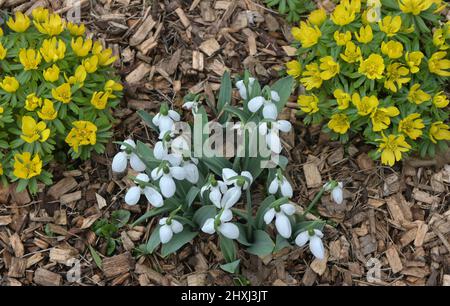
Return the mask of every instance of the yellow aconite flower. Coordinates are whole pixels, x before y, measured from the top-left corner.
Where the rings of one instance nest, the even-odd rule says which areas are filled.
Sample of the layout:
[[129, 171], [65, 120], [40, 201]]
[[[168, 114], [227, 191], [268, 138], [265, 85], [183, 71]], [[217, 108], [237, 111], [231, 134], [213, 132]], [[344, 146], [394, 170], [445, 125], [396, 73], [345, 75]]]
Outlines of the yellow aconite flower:
[[93, 54], [97, 56], [98, 58], [98, 64], [101, 66], [107, 66], [113, 64], [116, 60], [117, 58], [114, 56], [112, 56], [112, 49], [108, 48], [103, 50], [101, 48], [100, 51], [96, 51], [96, 47], [95, 50], [93, 47]]
[[320, 76], [323, 80], [328, 80], [332, 78], [337, 74], [340, 72], [340, 65], [331, 56], [327, 56], [320, 58], [321, 65], [320, 66], [321, 71]]
[[340, 26], [344, 26], [354, 21], [355, 19], [355, 11], [353, 10], [349, 7], [347, 7], [341, 3], [335, 7], [335, 9], [331, 15], [331, 19], [335, 24]]
[[29, 111], [34, 111], [36, 108], [41, 107], [42, 103], [42, 99], [38, 97], [37, 97], [35, 93], [31, 93], [26, 97], [25, 104], [25, 109]]
[[378, 107], [379, 103], [378, 98], [375, 96], [369, 96], [371, 97], [366, 96], [361, 99], [359, 93], [353, 93], [351, 102], [355, 105], [356, 109], [357, 107], [358, 115], [362, 116], [366, 116], [370, 114]]
[[72, 36], [80, 36], [84, 34], [85, 32], [85, 25], [83, 24], [78, 25], [74, 23], [70, 22], [67, 25], [67, 27], [69, 31]]
[[0, 41], [0, 60], [6, 59], [5, 58], [7, 54], [7, 49], [5, 48], [4, 47], [2, 43]]
[[51, 36], [56, 36], [62, 33], [63, 32], [65, 27], [65, 23], [61, 17], [57, 14], [51, 14], [43, 21], [34, 20], [33, 22], [38, 31], [44, 34]]
[[67, 136], [65, 140], [72, 148], [76, 152], [78, 152], [80, 146], [89, 145], [96, 145], [96, 138], [97, 128], [92, 122], [86, 121], [76, 121], [71, 124], [74, 126]]
[[344, 32], [346, 33], [340, 33], [339, 31], [335, 31], [334, 35], [333, 35], [335, 42], [336, 40], [337, 45], [342, 46], [346, 45], [347, 42], [351, 41], [352, 37], [351, 32], [349, 31]]
[[434, 33], [433, 34], [433, 44], [441, 50], [446, 50], [450, 47], [447, 43], [446, 45], [446, 38], [444, 35], [444, 33], [442, 27], [441, 29], [436, 29]]
[[63, 40], [53, 37], [52, 39], [48, 39], [44, 40], [40, 49], [40, 51], [44, 59], [47, 63], [55, 62], [64, 58], [66, 50], [66, 46]]
[[445, 58], [447, 54], [445, 51], [440, 51], [435, 53], [431, 56], [431, 57], [428, 62], [428, 67], [430, 72], [439, 75], [439, 76], [448, 77], [450, 76], [450, 71], [445, 71], [450, 68], [450, 60], [446, 59]]
[[4, 33], [2, 28], [0, 28], [0, 37], [4, 36]]
[[308, 17], [308, 21], [312, 24], [319, 27], [326, 21], [327, 17], [326, 11], [322, 8], [320, 8], [311, 12]]
[[311, 90], [314, 88], [320, 88], [321, 86], [323, 81], [321, 77], [321, 73], [319, 69], [319, 65], [317, 63], [314, 63], [306, 65], [306, 70], [305, 70], [302, 75], [305, 76], [299, 80], [305, 86], [306, 90]]
[[318, 100], [317, 96], [313, 95], [309, 96], [304, 95], [300, 95], [297, 101], [299, 105], [301, 110], [306, 113], [312, 114], [317, 112], [318, 110], [319, 112], [318, 104], [319, 100]]
[[49, 15], [49, 10], [42, 7], [39, 7], [32, 10], [32, 12], [33, 20], [39, 22], [44, 22], [48, 19]]
[[411, 73], [417, 73], [419, 70], [419, 66], [424, 56], [425, 55], [421, 52], [419, 51], [415, 51], [410, 53], [408, 51], [405, 55], [405, 58], [406, 62], [409, 67]]
[[373, 131], [376, 132], [383, 130], [388, 128], [391, 122], [391, 117], [399, 116], [400, 112], [397, 107], [393, 106], [389, 106], [391, 107], [377, 108], [370, 115], [373, 127]]
[[358, 35], [358, 32], [355, 32], [355, 36], [359, 43], [367, 44], [370, 43], [373, 39], [373, 33], [372, 29], [370, 25], [366, 25], [365, 27], [361, 27]]
[[72, 85], [75, 84], [79, 84], [82, 86], [87, 76], [87, 74], [86, 70], [84, 66], [81, 65], [76, 68], [74, 75], [68, 78], [66, 77], [67, 82]]
[[25, 152], [21, 154], [14, 154], [14, 170], [13, 172], [14, 176], [20, 179], [30, 179], [41, 174], [42, 168], [42, 161], [37, 153], [32, 157], [30, 152]]
[[391, 40], [386, 43], [382, 41], [381, 49], [382, 53], [388, 56], [389, 58], [394, 59], [400, 58], [403, 54], [403, 45], [399, 42]]
[[28, 143], [32, 143], [36, 141], [45, 142], [49, 138], [50, 134], [50, 129], [47, 128], [46, 123], [42, 121], [38, 123], [36, 121], [33, 117], [29, 116], [23, 116], [22, 119], [22, 133], [21, 137], [24, 141]]
[[379, 139], [380, 143], [378, 151], [381, 152], [381, 162], [386, 165], [393, 166], [396, 161], [400, 161], [402, 158], [402, 153], [407, 152], [411, 149], [411, 146], [405, 141], [405, 137], [402, 135], [390, 135], [386, 137], [383, 133], [382, 138], [383, 139]]
[[424, 102], [429, 101], [431, 98], [431, 96], [424, 91], [420, 89], [420, 84], [414, 84], [411, 88], [408, 94], [407, 99], [411, 102], [416, 104], [420, 104]]
[[6, 22], [9, 28], [14, 31], [19, 33], [23, 33], [24, 32], [28, 29], [30, 25], [30, 21], [29, 17], [28, 17], [21, 12], [17, 11], [15, 14], [15, 19], [11, 16], [7, 22]]
[[293, 61], [290, 61], [285, 64], [287, 69], [286, 71], [288, 75], [289, 75], [295, 78], [299, 78], [300, 77], [302, 72], [302, 68], [300, 62], [296, 60], [291, 60]]
[[378, 54], [371, 54], [367, 59], [362, 61], [359, 67], [358, 72], [364, 74], [367, 78], [372, 79], [379, 79], [383, 78], [383, 74], [385, 67], [384, 61], [382, 57]]
[[16, 92], [19, 87], [19, 84], [16, 78], [14, 77], [6, 76], [0, 84], [0, 87], [5, 91], [9, 93], [13, 93]]
[[0, 175], [1, 177], [4, 173], [2, 163], [0, 163]]
[[423, 11], [427, 10], [433, 3], [432, 1], [428, 0], [398, 0], [401, 11], [405, 13], [411, 13], [414, 15], [418, 15]]
[[333, 94], [336, 99], [338, 105], [338, 109], [340, 110], [344, 110], [347, 109], [351, 100], [351, 98], [350, 94], [345, 92], [341, 89], [336, 89], [333, 93]]
[[446, 107], [449, 103], [449, 101], [447, 97], [444, 92], [440, 91], [442, 92], [437, 93], [433, 98], [433, 104], [438, 108], [442, 108]]
[[437, 143], [438, 140], [450, 140], [450, 133], [449, 126], [441, 121], [440, 121], [433, 123], [430, 128], [429, 135], [430, 139], [433, 143]]
[[54, 120], [57, 116], [58, 112], [55, 110], [54, 105], [52, 101], [48, 99], [46, 99], [45, 98], [44, 103], [40, 111], [37, 112], [38, 115], [40, 119], [48, 121], [50, 121]]
[[57, 87], [52, 89], [52, 95], [54, 99], [61, 102], [66, 104], [71, 102], [71, 87], [69, 83], [65, 83]]
[[381, 31], [385, 33], [389, 37], [394, 36], [400, 29], [402, 24], [402, 20], [400, 16], [396, 16], [394, 17], [390, 16], [386, 16], [380, 21], [379, 22], [379, 27]]
[[105, 109], [106, 106], [108, 101], [109, 95], [109, 93], [100, 91], [101, 92], [94, 92], [91, 99], [91, 104], [97, 109], [101, 109], [99, 110]]
[[347, 115], [345, 114], [332, 114], [331, 119], [328, 123], [328, 127], [335, 132], [341, 134], [345, 134], [348, 130], [350, 127], [350, 123]]
[[414, 140], [418, 138], [423, 134], [422, 130], [425, 126], [422, 119], [420, 118], [420, 114], [416, 113], [414, 113], [409, 115], [403, 119], [399, 122], [398, 130], [399, 132], [404, 134], [410, 138]]
[[401, 63], [394, 63], [389, 65], [388, 65], [386, 69], [386, 78], [384, 83], [384, 87], [387, 89], [391, 90], [393, 92], [397, 92], [398, 89], [401, 89], [402, 85], [410, 81], [412, 79], [408, 77], [404, 77], [409, 74], [409, 70], [405, 67], [403, 67]]
[[104, 90], [104, 91], [108, 93], [110, 98], [116, 98], [116, 96], [112, 93], [115, 91], [122, 91], [123, 89], [123, 85], [113, 80], [109, 80], [105, 83]]
[[83, 39], [82, 37], [77, 37], [76, 39], [72, 37], [71, 46], [73, 51], [76, 55], [80, 57], [84, 57], [88, 55], [91, 50], [93, 42], [92, 39], [88, 39], [84, 40]]
[[314, 46], [318, 41], [321, 36], [321, 32], [317, 26], [312, 27], [307, 24], [307, 23], [302, 21], [300, 24], [300, 27], [293, 27], [291, 31], [292, 34], [295, 39], [300, 42], [303, 48], [308, 48]]
[[86, 72], [89, 73], [93, 73], [97, 71], [98, 67], [98, 57], [95, 55], [91, 57], [83, 60], [82, 63], [82, 64], [84, 67]]
[[354, 44], [354, 43], [350, 41], [348, 42], [347, 42], [344, 54], [340, 54], [340, 57], [345, 61], [349, 63], [353, 63], [358, 62], [361, 60], [362, 60], [361, 49]]
[[59, 67], [55, 64], [52, 66], [43, 71], [43, 75], [45, 80], [49, 82], [54, 82], [58, 80], [59, 78], [60, 71]]
[[41, 62], [42, 58], [40, 53], [33, 49], [20, 49], [19, 54], [19, 59], [24, 68], [25, 71], [32, 70], [36, 70]]

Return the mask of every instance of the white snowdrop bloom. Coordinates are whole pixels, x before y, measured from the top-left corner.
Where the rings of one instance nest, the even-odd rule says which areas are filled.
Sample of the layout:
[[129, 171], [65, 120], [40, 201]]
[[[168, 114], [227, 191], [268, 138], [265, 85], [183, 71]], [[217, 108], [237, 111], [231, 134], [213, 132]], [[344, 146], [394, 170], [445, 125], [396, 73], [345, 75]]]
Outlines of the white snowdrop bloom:
[[296, 237], [295, 242], [299, 247], [303, 247], [309, 240], [309, 247], [312, 253], [315, 257], [319, 259], [323, 259], [325, 255], [325, 252], [323, 243], [321, 239], [323, 237], [323, 233], [319, 230], [315, 228], [311, 234], [309, 231], [306, 231], [302, 232]]
[[227, 192], [228, 188], [226, 184], [222, 181], [216, 181], [216, 185], [214, 187], [212, 183], [209, 183], [202, 187], [200, 193], [203, 198], [204, 191], [205, 192], [209, 190], [210, 191], [209, 196], [210, 201], [218, 208], [222, 208], [221, 206], [221, 202], [223, 195]]
[[190, 183], [195, 184], [198, 182], [199, 178], [199, 173], [197, 165], [195, 162], [187, 161], [183, 161], [181, 166], [183, 169], [185, 173], [185, 179], [190, 182]]
[[161, 226], [159, 232], [160, 240], [162, 244], [168, 243], [172, 238], [174, 234], [175, 234], [179, 233], [183, 231], [183, 225], [178, 221], [173, 219], [171, 220], [169, 225], [168, 220], [169, 220], [166, 216], [165, 218], [160, 219], [159, 223]]
[[[146, 165], [142, 161], [135, 153], [130, 151], [125, 145], [120, 146], [121, 151], [116, 154], [113, 159], [112, 164], [112, 171], [117, 173], [121, 173], [125, 171], [128, 165], [128, 160], [130, 160], [130, 165], [132, 169], [138, 172], [145, 171]], [[132, 139], [128, 139], [123, 142], [134, 148], [137, 148], [135, 143]]]
[[201, 230], [206, 233], [211, 234], [215, 234], [216, 230], [227, 238], [232, 239], [237, 239], [239, 236], [239, 228], [234, 224], [230, 222], [233, 216], [230, 209], [224, 209], [220, 217], [220, 223], [216, 229], [215, 222], [218, 217], [218, 215], [214, 218], [210, 218], [206, 220]]
[[155, 181], [159, 179], [159, 185], [162, 195], [166, 198], [170, 198], [175, 194], [176, 190], [176, 185], [174, 179], [179, 180], [184, 180], [186, 175], [185, 171], [182, 167], [178, 166], [174, 166], [164, 165], [164, 166], [153, 169], [151, 173], [151, 177]]
[[271, 151], [277, 154], [281, 153], [282, 149], [281, 141], [279, 135], [279, 131], [284, 132], [288, 132], [291, 130], [292, 126], [290, 122], [286, 120], [279, 120], [272, 122], [262, 122], [258, 128], [260, 135], [265, 136], [266, 143]]
[[[127, 192], [125, 196], [125, 200], [126, 204], [131, 205], [129, 206], [136, 205], [139, 201], [143, 193], [151, 205], [155, 207], [159, 207], [163, 206], [163, 199], [160, 193], [155, 189], [149, 186], [132, 186]], [[141, 173], [136, 176], [137, 181], [138, 180], [146, 183], [150, 181], [149, 176], [143, 173]]]
[[171, 132], [175, 122], [176, 122], [180, 121], [181, 117], [180, 116], [176, 111], [172, 110], [161, 110], [158, 114], [153, 117], [152, 122], [158, 127], [160, 131], [159, 138], [162, 139], [165, 135], [167, 132]]
[[268, 100], [261, 96], [258, 96], [253, 98], [248, 102], [248, 106], [249, 110], [253, 113], [256, 113], [262, 106], [263, 108], [263, 116], [265, 119], [269, 119], [276, 120], [277, 116], [278, 116], [278, 112], [276, 104], [273, 102], [279, 102], [280, 98], [277, 92], [273, 91], [271, 91], [271, 98], [272, 99]]
[[[236, 82], [236, 87], [238, 88], [241, 98], [245, 100], [248, 98], [248, 94], [247, 89], [244, 83], [244, 80], [239, 80], [241, 81]], [[253, 86], [255, 79], [252, 77], [250, 77], [248, 81], [248, 88], [251, 93]]]
[[288, 203], [280, 205], [280, 210], [278, 211], [274, 208], [269, 209], [264, 216], [264, 220], [266, 224], [270, 224], [275, 217], [275, 226], [279, 234], [286, 239], [291, 237], [292, 233], [292, 227], [290, 221], [288, 217], [295, 213], [295, 207], [291, 204]]
[[153, 153], [156, 159], [163, 161], [168, 161], [170, 164], [175, 165], [180, 165], [182, 161], [182, 156], [178, 154], [172, 153], [169, 154], [169, 147], [171, 144], [171, 142], [159, 141], [155, 144], [154, 148]]
[[[240, 175], [239, 175], [233, 170], [229, 168], [225, 168], [223, 169], [222, 170], [222, 177], [224, 181], [227, 185], [231, 185], [233, 184], [238, 187], [242, 187], [242, 189], [246, 190], [251, 184], [253, 182], [253, 178], [252, 174], [248, 171], [242, 171]], [[242, 182], [240, 182], [240, 180], [236, 178], [232, 178], [238, 176], [247, 177], [249, 179], [250, 183], [246, 180], [244, 178]]]
[[276, 194], [279, 189], [283, 197], [286, 197], [291, 198], [293, 195], [293, 189], [291, 185], [284, 175], [281, 174], [277, 174], [270, 184], [269, 187], [268, 192], [271, 194]]
[[188, 101], [184, 103], [182, 107], [185, 109], [190, 110], [191, 110], [194, 115], [198, 113], [198, 108], [200, 103], [197, 101]]
[[337, 182], [331, 181], [333, 182], [328, 182], [328, 183], [324, 185], [324, 187], [326, 191], [330, 191], [331, 189], [331, 199], [337, 204], [342, 204], [343, 202], [343, 183], [341, 182]]

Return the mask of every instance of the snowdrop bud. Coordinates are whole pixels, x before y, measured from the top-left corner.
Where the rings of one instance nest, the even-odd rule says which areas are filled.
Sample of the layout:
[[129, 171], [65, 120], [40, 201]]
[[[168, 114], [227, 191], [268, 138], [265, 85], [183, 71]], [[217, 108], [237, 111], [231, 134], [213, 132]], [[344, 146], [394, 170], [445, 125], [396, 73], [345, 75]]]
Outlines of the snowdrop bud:
[[132, 186], [127, 192], [125, 196], [125, 203], [131, 206], [135, 205], [139, 202], [141, 195], [141, 189], [137, 186]]
[[342, 190], [343, 185], [341, 181], [340, 183], [339, 181], [338, 186], [337, 186], [332, 190], [331, 195], [333, 201], [338, 204], [342, 204], [343, 202], [343, 188]]
[[226, 238], [233, 239], [237, 239], [239, 236], [239, 229], [235, 224], [231, 223], [222, 223], [218, 228], [218, 229]]
[[280, 190], [281, 188], [281, 194], [285, 197], [291, 198], [293, 195], [293, 190], [291, 185], [288, 180], [284, 177], [281, 183]]
[[319, 259], [323, 259], [325, 255], [324, 247], [322, 241], [318, 236], [314, 235], [315, 236], [310, 237], [310, 249], [312, 253], [315, 257]]
[[161, 226], [159, 232], [160, 239], [162, 244], [168, 243], [172, 238], [173, 236], [173, 232], [170, 226], [166, 224], [165, 224]]
[[126, 152], [122, 152], [124, 151], [117, 153], [114, 157], [112, 163], [112, 171], [116, 173], [121, 173], [125, 171], [127, 167], [127, 156]]
[[215, 220], [214, 218], [210, 218], [208, 219], [207, 219], [201, 229], [204, 232], [208, 234], [214, 234], [215, 232], [215, 228], [214, 226]]
[[290, 237], [292, 233], [292, 229], [291, 224], [289, 219], [285, 214], [280, 212], [281, 213], [276, 213], [276, 216], [275, 225], [279, 234], [283, 237], [287, 239], [290, 238]]
[[285, 120], [280, 120], [278, 121], [277, 122], [277, 127], [280, 131], [285, 132], [289, 132], [291, 130], [292, 126], [292, 125], [289, 121]]

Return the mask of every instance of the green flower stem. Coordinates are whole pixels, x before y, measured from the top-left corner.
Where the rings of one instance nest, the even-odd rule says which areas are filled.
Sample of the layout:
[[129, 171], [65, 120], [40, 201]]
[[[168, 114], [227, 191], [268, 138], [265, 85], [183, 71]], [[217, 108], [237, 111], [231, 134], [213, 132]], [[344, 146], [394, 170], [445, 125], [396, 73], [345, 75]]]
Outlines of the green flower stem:
[[323, 186], [321, 189], [314, 198], [302, 215], [302, 217], [305, 217], [307, 213], [309, 213], [314, 207], [321, 198], [323, 195], [325, 191], [325, 189]]
[[252, 211], [252, 204], [250, 188], [249, 187], [246, 191], [246, 199], [247, 219], [247, 225], [248, 223], [247, 230], [247, 236], [250, 241], [252, 238], [252, 234], [254, 225], [254, 221]]

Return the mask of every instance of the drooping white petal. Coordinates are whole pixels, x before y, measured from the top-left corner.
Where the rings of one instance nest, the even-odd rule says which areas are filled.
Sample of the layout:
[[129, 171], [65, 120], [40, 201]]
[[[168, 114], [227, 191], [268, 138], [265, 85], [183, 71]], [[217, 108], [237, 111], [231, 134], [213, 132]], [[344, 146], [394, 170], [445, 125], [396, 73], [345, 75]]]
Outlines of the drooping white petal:
[[163, 170], [160, 168], [154, 168], [151, 172], [151, 176], [153, 180], [158, 180], [163, 174]]
[[[133, 141], [135, 140], [129, 139], [122, 141], [127, 144], [133, 148], [136, 148], [136, 143]], [[126, 150], [128, 148], [124, 145], [121, 145], [120, 149], [122, 150]]]
[[161, 116], [159, 122], [159, 127], [161, 134], [166, 134], [164, 133], [169, 132], [172, 130], [174, 123], [172, 119], [168, 116]]
[[315, 235], [319, 237], [319, 238], [323, 238], [323, 234], [322, 231], [318, 230], [319, 229], [314, 229], [314, 231]]
[[312, 253], [315, 257], [319, 259], [323, 259], [325, 254], [324, 247], [321, 238], [317, 237], [319, 236], [314, 235], [309, 238], [310, 239], [309, 246]]
[[146, 170], [146, 166], [142, 160], [134, 153], [131, 153], [130, 158], [130, 166], [131, 166], [133, 170], [140, 172], [144, 171]]
[[235, 224], [228, 222], [220, 225], [218, 229], [226, 238], [233, 239], [237, 239], [239, 236], [239, 229]]
[[159, 141], [155, 144], [154, 148], [153, 153], [156, 159], [161, 160], [165, 159], [164, 158], [168, 153], [167, 148], [164, 147], [163, 141]]
[[155, 189], [147, 186], [148, 187], [145, 187], [143, 191], [145, 196], [151, 205], [155, 207], [160, 207], [164, 205], [163, 199], [160, 193]]
[[127, 167], [128, 161], [127, 155], [124, 151], [117, 153], [114, 157], [112, 163], [112, 171], [116, 173], [121, 173], [125, 171]]
[[245, 99], [243, 100], [247, 99], [247, 90], [244, 85], [243, 87], [239, 88], [239, 93], [242, 99]]
[[231, 209], [224, 209], [220, 217], [221, 222], [223, 223], [231, 221], [233, 217]]
[[280, 101], [280, 97], [278, 93], [278, 92], [272, 90], [271, 93], [271, 100], [275, 102], [279, 102]]
[[190, 183], [195, 184], [198, 182], [199, 178], [199, 174], [197, 166], [193, 164], [190, 163], [183, 166], [183, 168], [185, 173], [185, 177]]
[[185, 109], [190, 110], [195, 106], [193, 105], [197, 102], [192, 101], [188, 101], [184, 103], [182, 107]]
[[168, 112], [168, 116], [172, 119], [174, 120], [172, 121], [180, 121], [181, 117], [180, 116], [177, 112], [173, 110], [169, 110]]
[[270, 224], [273, 220], [275, 216], [275, 209], [273, 208], [269, 209], [264, 215], [264, 220], [266, 224]]
[[173, 232], [170, 226], [166, 224], [161, 226], [159, 232], [160, 240], [162, 244], [168, 243], [172, 238], [173, 236]]
[[154, 125], [159, 126], [161, 114], [159, 113], [157, 114], [153, 117], [152, 122]]
[[295, 242], [297, 246], [302, 247], [309, 241], [309, 235], [308, 231], [304, 231], [297, 235]]
[[182, 180], [185, 179], [186, 175], [185, 171], [183, 167], [175, 166], [177, 167], [170, 167], [170, 173], [172, 177], [178, 180]]
[[228, 190], [228, 186], [222, 181], [217, 181], [218, 185], [219, 188], [222, 194], [223, 194]]
[[267, 144], [271, 151], [277, 154], [281, 153], [282, 149], [281, 143], [280, 139], [276, 133], [271, 132], [267, 135], [266, 136], [266, 140]]
[[214, 218], [211, 218], [207, 219], [201, 229], [204, 232], [208, 234], [214, 234], [215, 232], [214, 224], [215, 220]]
[[233, 206], [238, 202], [241, 196], [242, 190], [241, 192], [241, 188], [237, 187], [233, 187], [233, 188], [228, 189], [226, 193], [223, 196], [221, 202], [221, 207], [227, 208], [231, 208]]
[[160, 225], [165, 225], [167, 221], [168, 218], [166, 217], [164, 217], [160, 219], [159, 222]]
[[163, 175], [160, 180], [159, 183], [159, 185], [161, 192], [165, 198], [169, 198], [173, 196], [174, 195], [176, 190], [176, 186], [174, 181], [172, 177], [169, 175]]
[[271, 182], [269, 186], [268, 191], [271, 194], [275, 194], [277, 191], [279, 187], [279, 182], [277, 177], [275, 177]]
[[260, 96], [259, 96], [252, 98], [248, 103], [248, 108], [250, 112], [254, 113], [258, 111], [264, 103], [266, 101], [264, 97]]
[[204, 193], [204, 192], [210, 189], [212, 187], [210, 186], [212, 185], [208, 184], [202, 187], [201, 186], [200, 194], [202, 198]]
[[211, 188], [211, 191], [209, 195], [209, 198], [214, 205], [219, 208], [221, 208], [221, 202], [222, 194], [219, 189], [220, 188]]
[[276, 120], [278, 113], [276, 105], [273, 103], [267, 103], [264, 105], [263, 112], [263, 116], [265, 119], [269, 119]]
[[285, 197], [291, 198], [293, 195], [293, 189], [291, 185], [287, 179], [285, 178], [283, 178], [280, 188], [281, 188], [281, 194]]
[[125, 203], [131, 206], [134, 205], [135, 205], [139, 202], [141, 195], [141, 189], [137, 186], [132, 186], [127, 192], [125, 196]]
[[283, 213], [289, 216], [293, 215], [295, 212], [296, 211], [295, 206], [289, 203], [288, 203], [280, 205], [280, 209], [284, 212]]
[[267, 124], [268, 123], [264, 122], [260, 124], [258, 128], [259, 134], [262, 135], [267, 135], [268, 129]]
[[331, 193], [331, 197], [334, 202], [338, 204], [342, 204], [343, 202], [343, 189], [342, 191], [341, 187], [338, 186], [334, 188]]
[[291, 130], [292, 126], [292, 125], [289, 121], [285, 120], [279, 120], [277, 123], [277, 127], [280, 131], [285, 132], [289, 132]]
[[176, 234], [182, 232], [183, 230], [183, 226], [180, 222], [176, 220], [172, 220], [172, 221], [171, 225], [170, 225], [173, 232], [174, 233]]
[[276, 213], [275, 225], [279, 234], [283, 237], [287, 239], [290, 238], [290, 237], [292, 233], [292, 229], [291, 224], [288, 217], [283, 213], [279, 212], [281, 213]]
[[253, 181], [253, 177], [252, 174], [248, 171], [242, 171], [241, 174], [241, 176], [247, 177], [249, 180], [249, 182], [245, 181], [243, 188], [245, 190], [249, 187], [250, 183], [251, 185]]
[[230, 178], [234, 177], [238, 175], [234, 170], [228, 168], [224, 168], [222, 171], [222, 177], [224, 181], [227, 185], [233, 184], [235, 181], [236, 180], [230, 181]]
[[143, 173], [139, 173], [138, 175], [137, 173], [136, 179], [143, 182], [147, 182], [146, 183], [150, 181], [150, 179], [147, 174]]
[[163, 159], [166, 160], [170, 163], [170, 165], [175, 166], [179, 166], [181, 164], [182, 160], [182, 156], [178, 154], [170, 153], [172, 154], [165, 155], [167, 156]]

